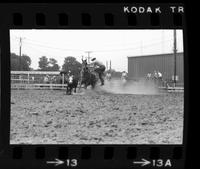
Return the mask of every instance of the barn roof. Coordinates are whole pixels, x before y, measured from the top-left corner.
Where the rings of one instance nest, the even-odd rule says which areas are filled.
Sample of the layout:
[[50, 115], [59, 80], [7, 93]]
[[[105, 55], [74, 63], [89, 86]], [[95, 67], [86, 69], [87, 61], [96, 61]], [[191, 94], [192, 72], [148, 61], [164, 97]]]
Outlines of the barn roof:
[[[141, 57], [148, 57], [161, 56], [165, 56], [169, 55], [170, 56], [175, 54], [173, 53], [165, 53], [163, 54], [158, 54], [146, 55], [132, 56], [128, 56], [128, 58], [132, 58]], [[177, 52], [177, 55], [179, 55], [183, 54], [183, 52]]]

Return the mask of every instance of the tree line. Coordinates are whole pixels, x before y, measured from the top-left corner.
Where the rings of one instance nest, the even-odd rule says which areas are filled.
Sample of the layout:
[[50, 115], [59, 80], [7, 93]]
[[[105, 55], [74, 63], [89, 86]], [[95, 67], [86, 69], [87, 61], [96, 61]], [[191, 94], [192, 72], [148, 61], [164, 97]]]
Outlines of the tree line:
[[[62, 67], [59, 66], [56, 59], [52, 58], [48, 58], [45, 56], [43, 56], [39, 58], [38, 65], [38, 69], [36, 69], [36, 70], [41, 71], [60, 71], [60, 70], [64, 71], [68, 71], [70, 70], [76, 73], [78, 73], [78, 69], [79, 71], [81, 68], [81, 63], [77, 61], [75, 57], [69, 56], [64, 59], [64, 63], [63, 63]], [[30, 65], [31, 65], [31, 59], [28, 55], [24, 55], [20, 56], [14, 53], [11, 53], [11, 61], [10, 59], [11, 66], [11, 70], [14, 71], [29, 71], [34, 70]]]
[[[59, 66], [56, 59], [52, 58], [47, 58], [46, 56], [42, 56], [39, 58], [38, 65], [38, 69], [35, 69], [37, 71], [62, 71], [60, 70], [67, 72], [70, 70], [75, 75], [79, 75], [81, 68], [81, 63], [77, 61], [75, 57], [71, 56], [65, 57], [62, 67]], [[31, 59], [28, 55], [24, 55], [20, 56], [14, 53], [11, 53], [11, 71], [28, 71], [35, 70], [29, 66], [32, 64], [31, 63]], [[121, 72], [116, 71], [113, 69], [109, 70], [108, 70], [112, 75], [114, 77], [119, 77], [121, 76]]]

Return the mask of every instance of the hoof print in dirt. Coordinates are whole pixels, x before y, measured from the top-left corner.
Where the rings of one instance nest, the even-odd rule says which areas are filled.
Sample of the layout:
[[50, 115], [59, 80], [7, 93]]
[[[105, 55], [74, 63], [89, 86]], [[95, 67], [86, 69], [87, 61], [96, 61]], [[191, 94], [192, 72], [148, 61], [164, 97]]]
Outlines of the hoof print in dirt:
[[47, 124], [47, 125], [52, 124], [52, 121], [48, 121]]
[[39, 115], [39, 113], [35, 112], [30, 113], [33, 115]]
[[142, 122], [141, 125], [148, 125], [148, 123], [146, 122]]

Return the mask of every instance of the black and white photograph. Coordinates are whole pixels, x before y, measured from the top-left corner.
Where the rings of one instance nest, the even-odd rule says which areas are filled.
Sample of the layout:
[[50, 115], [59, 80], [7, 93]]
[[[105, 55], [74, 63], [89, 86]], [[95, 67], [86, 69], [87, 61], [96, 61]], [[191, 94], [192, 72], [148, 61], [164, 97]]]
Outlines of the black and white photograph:
[[10, 122], [10, 144], [100, 144], [174, 144], [183, 144], [184, 116], [184, 67], [183, 30], [177, 29], [93, 29], [10, 29], [10, 109], [11, 113]]

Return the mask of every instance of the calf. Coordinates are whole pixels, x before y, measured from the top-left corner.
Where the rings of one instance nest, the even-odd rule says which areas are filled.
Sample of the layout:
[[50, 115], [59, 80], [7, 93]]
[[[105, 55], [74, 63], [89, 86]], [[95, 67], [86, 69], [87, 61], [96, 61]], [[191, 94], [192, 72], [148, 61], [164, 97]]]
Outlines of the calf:
[[78, 79], [76, 78], [72, 75], [68, 77], [70, 78], [67, 79], [67, 89], [66, 94], [72, 95], [70, 94], [72, 94], [72, 90], [73, 88], [75, 93], [76, 93], [76, 89], [78, 85]]

